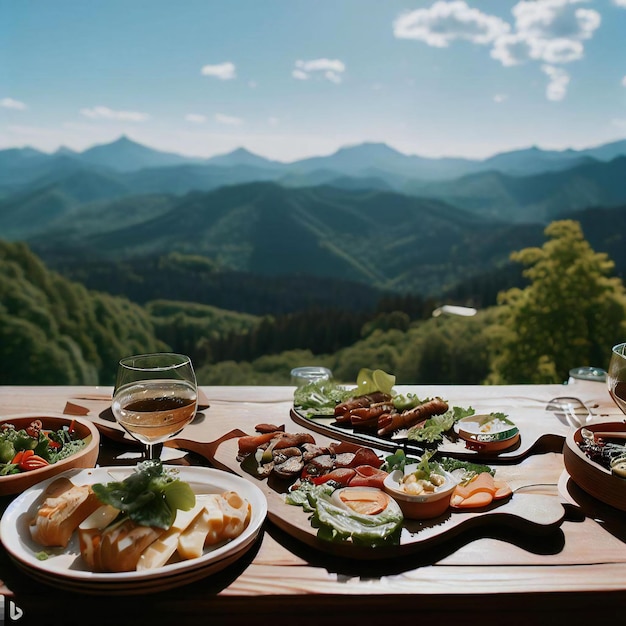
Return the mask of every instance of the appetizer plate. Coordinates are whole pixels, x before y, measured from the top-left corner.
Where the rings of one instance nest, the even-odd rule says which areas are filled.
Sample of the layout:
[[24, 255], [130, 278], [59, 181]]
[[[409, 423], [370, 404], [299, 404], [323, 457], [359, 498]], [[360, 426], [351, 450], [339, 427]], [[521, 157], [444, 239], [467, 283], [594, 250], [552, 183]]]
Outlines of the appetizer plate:
[[[626, 479], [615, 475], [609, 470], [592, 460], [580, 449], [579, 445], [583, 440], [582, 427], [567, 436], [563, 449], [563, 454], [565, 469], [574, 482], [582, 489], [593, 497], [622, 511], [626, 511]], [[626, 424], [622, 422], [610, 422], [604, 423], [589, 424], [584, 428], [593, 432], [605, 432], [626, 433]]]
[[[174, 562], [153, 570], [116, 573], [98, 573], [88, 570], [80, 555], [76, 532], [66, 549], [45, 549], [31, 540], [29, 523], [41, 501], [42, 494], [53, 478], [32, 487], [16, 498], [9, 506], [0, 521], [0, 539], [10, 556], [27, 574], [54, 586], [92, 593], [130, 594], [154, 592], [183, 585], [223, 569], [240, 557], [251, 547], [259, 533], [267, 513], [267, 501], [261, 490], [255, 485], [237, 476], [213, 468], [183, 466], [176, 469], [178, 478], [189, 483], [196, 494], [217, 493], [225, 491], [236, 491], [251, 504], [252, 512], [250, 521], [244, 532], [232, 541], [207, 548], [199, 558]], [[78, 485], [110, 482], [114, 480], [121, 480], [133, 471], [135, 467], [116, 467], [68, 471], [62, 475]], [[49, 556], [43, 561], [36, 557], [45, 550]]]
[[37, 483], [74, 468], [94, 468], [98, 455], [100, 438], [97, 429], [90, 421], [75, 417], [56, 415], [20, 414], [0, 418], [0, 425], [9, 423], [14, 425], [18, 430], [27, 428], [34, 420], [40, 420], [44, 430], [59, 430], [73, 424], [79, 438], [85, 440], [86, 445], [76, 453], [56, 463], [37, 469], [5, 476], [0, 476], [0, 496], [19, 494]]
[[265, 495], [268, 505], [268, 519], [288, 534], [310, 546], [333, 555], [362, 560], [384, 559], [416, 553], [450, 540], [471, 529], [483, 529], [486, 533], [498, 526], [517, 530], [520, 534], [539, 535], [549, 533], [560, 526], [565, 516], [565, 511], [558, 497], [548, 495], [516, 493], [508, 500], [496, 502], [482, 509], [464, 510], [449, 509], [435, 518], [423, 520], [405, 520], [398, 543], [375, 547], [360, 546], [348, 541], [328, 541], [317, 537], [317, 529], [311, 525], [310, 516], [301, 507], [287, 504], [284, 496], [290, 485], [258, 478], [246, 472], [237, 460], [238, 440], [234, 438], [223, 440], [217, 449], [213, 460], [215, 464], [238, 474], [259, 487]]

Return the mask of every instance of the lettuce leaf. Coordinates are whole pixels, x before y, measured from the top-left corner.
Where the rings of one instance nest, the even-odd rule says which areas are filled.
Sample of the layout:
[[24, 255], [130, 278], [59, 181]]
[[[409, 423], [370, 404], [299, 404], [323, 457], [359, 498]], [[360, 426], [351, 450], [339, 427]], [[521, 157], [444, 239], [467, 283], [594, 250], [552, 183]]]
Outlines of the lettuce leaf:
[[317, 499], [315, 511], [312, 518], [313, 526], [318, 528], [318, 536], [323, 539], [334, 541], [338, 540], [343, 541], [351, 539], [353, 543], [360, 545], [376, 546], [399, 542], [399, 535], [404, 517], [399, 507], [392, 498], [388, 507], [382, 512], [376, 515], [364, 515], [341, 508], [332, 503], [327, 495], [322, 495]]
[[407, 437], [409, 441], [417, 441], [427, 443], [433, 443], [442, 440], [443, 434], [451, 429], [456, 422], [463, 418], [474, 414], [475, 410], [471, 407], [466, 409], [459, 407], [454, 407], [443, 414], [434, 416], [425, 421], [424, 427], [414, 427], [409, 429], [407, 433]]
[[169, 529], [174, 521], [177, 509], [190, 510], [195, 504], [195, 496], [190, 486], [165, 472], [160, 460], [150, 460], [138, 464], [134, 472], [121, 482], [114, 481], [106, 484], [95, 483], [92, 488], [100, 501], [104, 504], [108, 504], [118, 509], [139, 525]]

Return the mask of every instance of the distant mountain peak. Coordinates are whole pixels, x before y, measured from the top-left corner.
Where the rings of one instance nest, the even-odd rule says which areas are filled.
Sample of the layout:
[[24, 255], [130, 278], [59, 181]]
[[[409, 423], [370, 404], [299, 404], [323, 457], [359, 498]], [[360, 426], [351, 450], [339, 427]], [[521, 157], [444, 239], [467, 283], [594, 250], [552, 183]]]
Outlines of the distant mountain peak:
[[132, 171], [144, 168], [172, 166], [189, 162], [189, 159], [177, 154], [162, 152], [149, 147], [132, 140], [125, 133], [112, 142], [91, 147], [80, 154], [81, 158], [90, 164], [102, 166], [119, 171]]
[[231, 166], [243, 165], [259, 167], [278, 166], [278, 162], [266, 158], [254, 153], [243, 147], [239, 147], [228, 153], [218, 155], [208, 158], [205, 162], [212, 164], [210, 165]]
[[347, 146], [345, 146], [337, 150], [335, 154], [346, 153], [357, 151], [365, 152], [378, 155], [400, 155], [405, 156], [397, 150], [382, 142], [363, 142], [363, 143]]
[[61, 156], [65, 155], [66, 156], [73, 156], [78, 154], [76, 151], [69, 148], [65, 146], [61, 146], [53, 153], [56, 155]]

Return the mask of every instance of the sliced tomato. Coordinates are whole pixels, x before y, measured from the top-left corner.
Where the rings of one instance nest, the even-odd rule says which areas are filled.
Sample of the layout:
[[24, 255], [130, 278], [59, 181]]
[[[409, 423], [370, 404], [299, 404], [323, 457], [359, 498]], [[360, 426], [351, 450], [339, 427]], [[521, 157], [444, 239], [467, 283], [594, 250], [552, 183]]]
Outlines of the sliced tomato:
[[33, 454], [28, 456], [28, 458], [22, 460], [19, 464], [20, 469], [24, 471], [28, 471], [41, 468], [50, 464], [43, 457]]

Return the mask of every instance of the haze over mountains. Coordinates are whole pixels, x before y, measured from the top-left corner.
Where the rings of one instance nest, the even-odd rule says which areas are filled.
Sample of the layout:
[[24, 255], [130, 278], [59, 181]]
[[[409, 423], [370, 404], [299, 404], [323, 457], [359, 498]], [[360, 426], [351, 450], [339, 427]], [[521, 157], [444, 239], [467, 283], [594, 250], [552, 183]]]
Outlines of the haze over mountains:
[[342, 148], [332, 155], [281, 164], [241, 149], [205, 160], [153, 150], [123, 137], [113, 143], [97, 146], [79, 153], [64, 149], [49, 155], [29, 148], [0, 150], [0, 238], [26, 241], [50, 263], [76, 258], [99, 259], [103, 263], [175, 252], [208, 256], [225, 270], [273, 276], [300, 274], [362, 283], [378, 288], [435, 293], [507, 263], [510, 252], [530, 245], [541, 245], [544, 226], [556, 218], [580, 219], [588, 239], [596, 249], [611, 253], [621, 272], [626, 263], [622, 237], [626, 200], [626, 140], [584, 150], [549, 151], [533, 148], [500, 154], [484, 160], [406, 156], [381, 143]]

